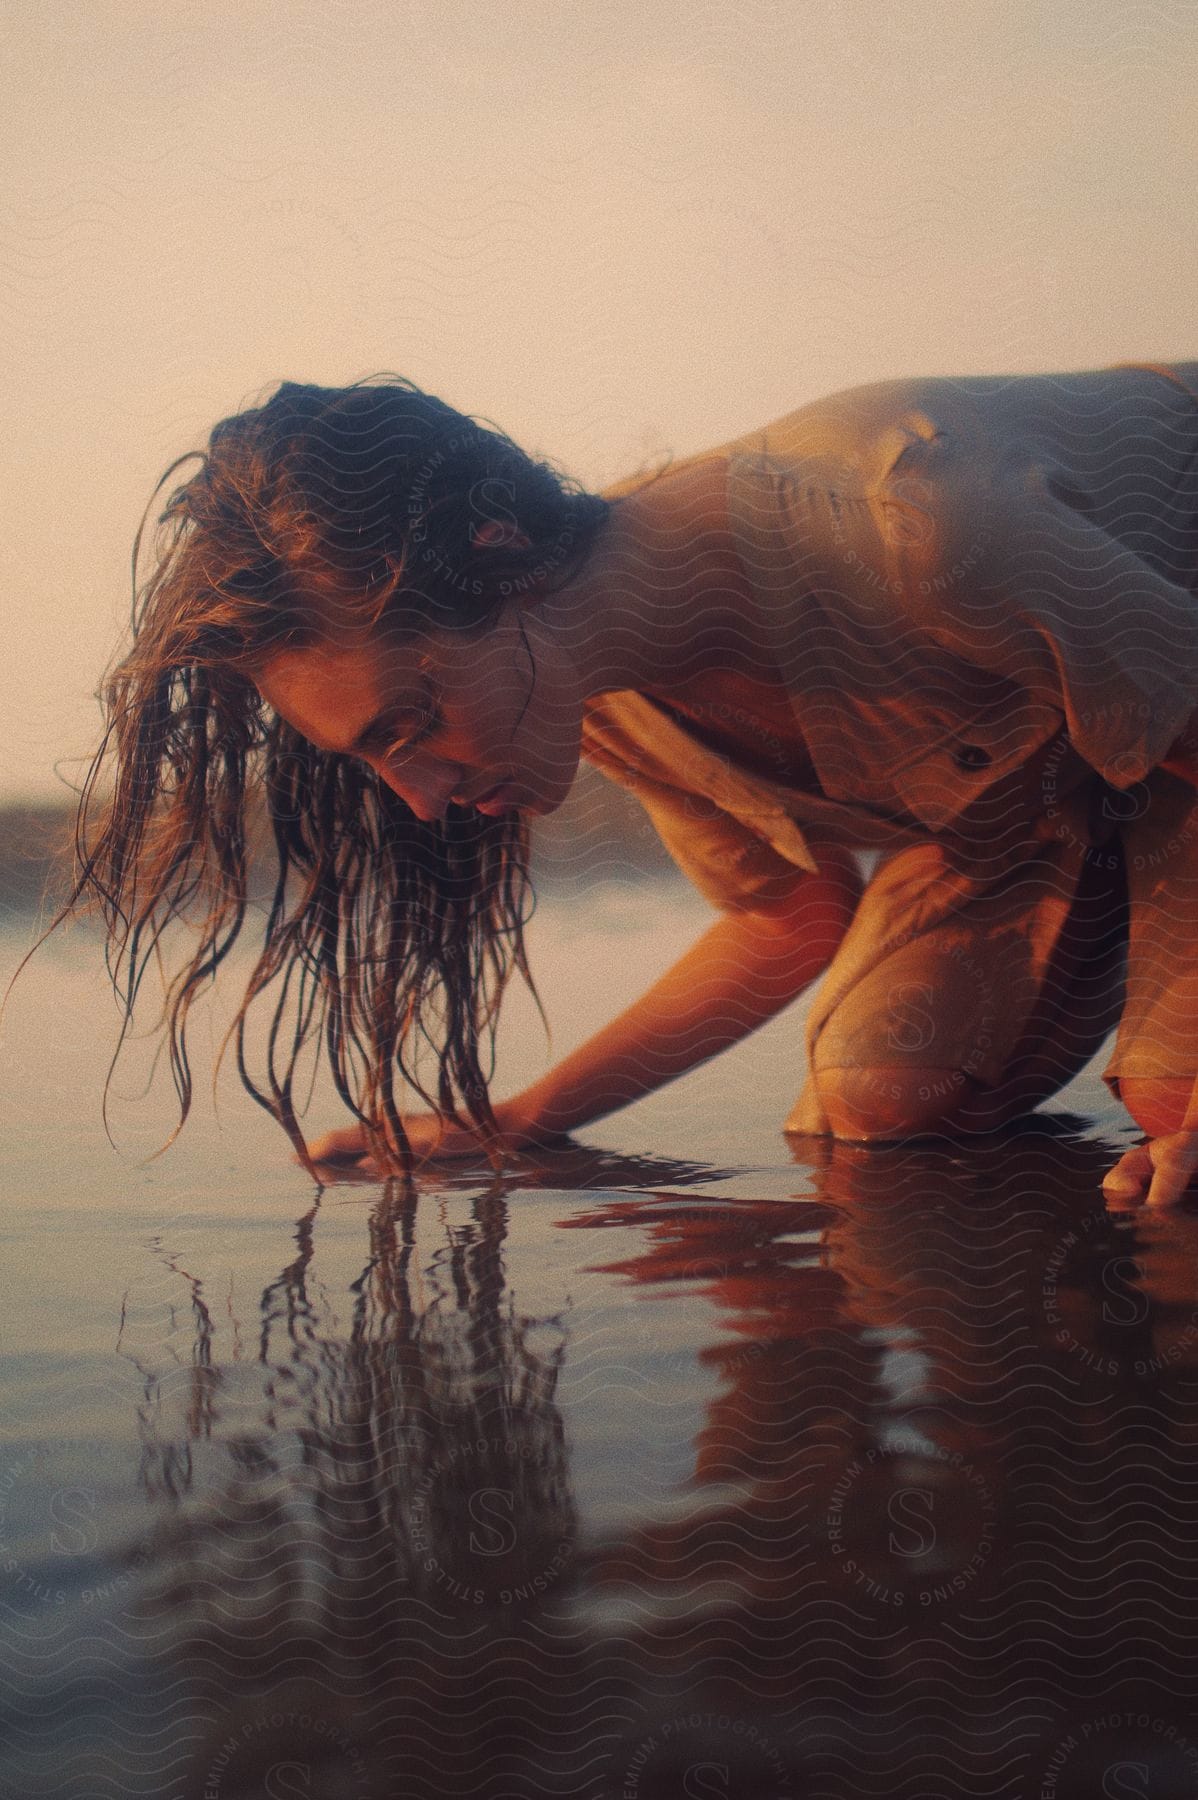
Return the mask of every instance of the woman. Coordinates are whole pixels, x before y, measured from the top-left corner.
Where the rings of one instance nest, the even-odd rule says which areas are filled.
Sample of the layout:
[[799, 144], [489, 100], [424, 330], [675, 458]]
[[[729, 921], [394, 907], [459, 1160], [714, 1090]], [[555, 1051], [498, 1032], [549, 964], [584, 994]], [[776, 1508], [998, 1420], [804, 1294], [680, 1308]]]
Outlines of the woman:
[[[808, 1078], [786, 1128], [869, 1140], [994, 1127], [1054, 1093], [1121, 1023], [1105, 1078], [1151, 1139], [1111, 1171], [1111, 1197], [1175, 1200], [1197, 1164], [1198, 783], [1198, 364], [1048, 376], [894, 382], [843, 392], [646, 479], [590, 496], [488, 429], [393, 377], [335, 390], [285, 383], [265, 405], [218, 424], [198, 471], [169, 495], [154, 570], [138, 591], [134, 644], [105, 687], [110, 730], [83, 795], [76, 903], [99, 901], [130, 1005], [165, 927], [199, 911], [201, 938], [167, 993], [173, 1064], [185, 1114], [191, 1090], [185, 1031], [190, 1002], [231, 946], [246, 916], [246, 797], [264, 781], [279, 870], [263, 946], [238, 1022], [241, 1076], [311, 1162], [365, 1158], [391, 1168], [416, 1154], [515, 1149], [574, 1130], [670, 1080], [750, 1032], [828, 970], [807, 1022]], [[582, 756], [637, 793], [669, 849], [721, 915], [674, 967], [617, 1019], [521, 1094], [492, 1106], [480, 1051], [513, 967], [526, 978], [527, 820], [561, 805]], [[318, 1033], [355, 1124], [305, 1147], [290, 1092], [299, 1052]], [[245, 1011], [259, 994], [275, 1002], [266, 1074], [246, 1066]], [[400, 1118], [391, 1081], [397, 1067], [434, 1111]], [[414, 1054], [423, 1038], [437, 1061], [436, 1095], [425, 1089]], [[114, 794], [95, 823], [96, 793], [111, 764]], [[864, 892], [855, 850], [879, 853]]]

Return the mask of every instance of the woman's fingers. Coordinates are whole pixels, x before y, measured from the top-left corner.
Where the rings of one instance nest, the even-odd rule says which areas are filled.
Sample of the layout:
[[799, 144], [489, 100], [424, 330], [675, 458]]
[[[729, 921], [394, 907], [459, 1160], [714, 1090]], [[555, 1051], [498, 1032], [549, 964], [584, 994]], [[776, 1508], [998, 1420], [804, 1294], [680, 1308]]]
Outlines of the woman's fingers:
[[1167, 1206], [1177, 1203], [1185, 1194], [1198, 1166], [1198, 1132], [1177, 1132], [1155, 1140], [1151, 1146], [1154, 1172], [1147, 1196], [1148, 1206]]
[[1161, 1136], [1127, 1151], [1108, 1173], [1103, 1182], [1104, 1195], [1115, 1206], [1145, 1203], [1153, 1207], [1172, 1206], [1185, 1196], [1198, 1170], [1198, 1132], [1184, 1131]]
[[[411, 1152], [418, 1162], [427, 1158], [448, 1159], [483, 1155], [478, 1137], [451, 1125], [444, 1125], [434, 1114], [408, 1116], [402, 1121]], [[314, 1164], [330, 1167], [352, 1167], [365, 1172], [380, 1172], [371, 1154], [364, 1126], [357, 1124], [326, 1132], [309, 1143], [309, 1155]]]
[[308, 1148], [313, 1163], [332, 1164], [355, 1162], [367, 1154], [368, 1147], [364, 1129], [359, 1123], [351, 1126], [328, 1131], [312, 1141]]
[[[413, 1114], [403, 1118], [403, 1126], [413, 1158], [418, 1166], [429, 1160], [488, 1160], [486, 1144], [481, 1135], [429, 1114]], [[370, 1152], [365, 1128], [360, 1123], [326, 1132], [312, 1141], [309, 1147], [310, 1160], [317, 1165], [348, 1167], [366, 1173], [381, 1173]], [[497, 1144], [502, 1149], [518, 1151], [534, 1146], [536, 1134], [522, 1128], [501, 1128]]]
[[482, 1139], [474, 1133], [448, 1123], [444, 1123], [430, 1115], [422, 1115], [418, 1120], [404, 1121], [415, 1156], [445, 1160], [468, 1158], [485, 1159], [486, 1154]]
[[1147, 1144], [1129, 1149], [1108, 1172], [1103, 1181], [1103, 1192], [1108, 1199], [1117, 1201], [1143, 1198], [1153, 1174], [1152, 1164]]

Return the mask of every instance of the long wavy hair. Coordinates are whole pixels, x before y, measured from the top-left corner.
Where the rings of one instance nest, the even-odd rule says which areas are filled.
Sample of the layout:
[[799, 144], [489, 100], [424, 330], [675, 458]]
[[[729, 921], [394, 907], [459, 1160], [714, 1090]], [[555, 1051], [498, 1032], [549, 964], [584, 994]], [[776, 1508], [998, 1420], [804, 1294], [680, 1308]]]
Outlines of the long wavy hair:
[[[248, 818], [262, 797], [274, 850], [273, 884], [261, 949], [232, 1027], [242, 1083], [283, 1127], [310, 1168], [292, 1087], [305, 1046], [322, 1043], [339, 1097], [365, 1125], [372, 1152], [385, 1170], [410, 1172], [412, 1156], [395, 1098], [396, 1070], [440, 1117], [475, 1128], [490, 1148], [496, 1123], [488, 1094], [499, 1000], [517, 968], [545, 1019], [524, 952], [523, 929], [531, 915], [527, 823], [514, 814], [491, 818], [452, 804], [443, 820], [426, 824], [361, 761], [315, 748], [264, 703], [252, 675], [274, 651], [318, 642], [318, 602], [333, 595], [350, 616], [418, 645], [428, 628], [461, 633], [464, 653], [513, 593], [562, 587], [580, 570], [611, 504], [521, 450], [498, 429], [465, 416], [398, 376], [378, 375], [339, 389], [284, 382], [265, 403], [219, 422], [205, 450], [176, 460], [157, 483], [155, 499], [184, 463], [199, 457], [199, 469], [171, 490], [157, 521], [152, 572], [138, 584], [144, 517], [133, 547], [133, 642], [101, 686], [106, 731], [82, 790], [76, 823], [74, 888], [54, 925], [76, 910], [99, 910], [107, 929], [106, 964], [124, 1009], [123, 1044], [150, 963], [167, 969], [177, 924], [190, 928], [190, 953], [164, 982], [162, 1019], [183, 1127], [193, 1098], [186, 1025], [192, 1005], [232, 950], [247, 917]], [[263, 1068], [251, 1070], [246, 1017], [256, 1001], [273, 1002]], [[418, 1080], [414, 1051], [431, 1044], [440, 1072], [432, 1094]]]

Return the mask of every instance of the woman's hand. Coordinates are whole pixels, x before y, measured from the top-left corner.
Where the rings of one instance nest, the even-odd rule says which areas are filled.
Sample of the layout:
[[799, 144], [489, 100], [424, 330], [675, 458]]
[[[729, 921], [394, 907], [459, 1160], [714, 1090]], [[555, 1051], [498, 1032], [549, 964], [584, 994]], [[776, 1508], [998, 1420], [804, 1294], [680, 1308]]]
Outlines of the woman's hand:
[[1151, 1207], [1167, 1207], [1175, 1204], [1185, 1196], [1198, 1170], [1198, 1129], [1187, 1129], [1156, 1137], [1127, 1151], [1108, 1173], [1103, 1182], [1103, 1192], [1108, 1202], [1115, 1207], [1132, 1207], [1145, 1204]]
[[[472, 1158], [486, 1161], [484, 1142], [478, 1135], [439, 1119], [434, 1113], [404, 1116], [402, 1121], [415, 1161]], [[365, 1127], [356, 1123], [324, 1133], [310, 1143], [309, 1150], [312, 1161], [318, 1165], [351, 1168], [366, 1174], [381, 1174], [378, 1164], [370, 1153]], [[499, 1148], [506, 1151], [525, 1150], [545, 1141], [543, 1136], [520, 1124], [500, 1106], [494, 1109], [500, 1128]]]

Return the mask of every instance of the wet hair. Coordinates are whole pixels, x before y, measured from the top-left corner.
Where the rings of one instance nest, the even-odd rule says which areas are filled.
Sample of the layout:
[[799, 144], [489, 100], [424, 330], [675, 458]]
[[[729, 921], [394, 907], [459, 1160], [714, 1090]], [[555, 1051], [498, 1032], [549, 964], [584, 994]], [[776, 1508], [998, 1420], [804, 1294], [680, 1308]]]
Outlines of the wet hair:
[[[124, 1010], [123, 1043], [146, 972], [185, 925], [194, 931], [184, 963], [166, 982], [162, 1016], [183, 1126], [192, 1101], [187, 1015], [239, 938], [249, 908], [247, 839], [262, 798], [274, 855], [262, 946], [232, 1028], [243, 1085], [280, 1123], [307, 1162], [292, 1086], [305, 1046], [322, 1043], [338, 1094], [367, 1128], [371, 1149], [386, 1170], [411, 1169], [394, 1086], [396, 1070], [440, 1116], [489, 1134], [496, 1128], [488, 1092], [499, 1003], [514, 968], [537, 1000], [522, 940], [532, 909], [527, 822], [513, 814], [491, 818], [452, 804], [443, 820], [426, 824], [360, 760], [315, 748], [262, 701], [252, 675], [271, 654], [320, 642], [320, 602], [334, 597], [346, 618], [417, 643], [428, 628], [462, 633], [464, 650], [512, 595], [561, 587], [579, 572], [611, 507], [505, 436], [391, 374], [336, 389], [285, 382], [263, 404], [220, 421], [204, 451], [176, 460], [160, 479], [154, 495], [194, 456], [200, 468], [171, 491], [157, 522], [152, 573], [138, 585], [144, 518], [133, 547], [133, 642], [101, 686], [106, 732], [80, 794], [74, 887], [57, 923], [75, 910], [99, 910], [107, 930], [106, 963]], [[273, 1001], [262, 1072], [251, 1072], [246, 1015], [257, 1000]], [[439, 1069], [434, 1093], [418, 1080], [414, 1053], [430, 1044]]]

